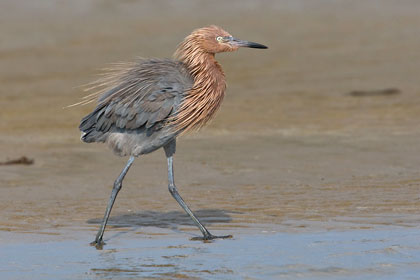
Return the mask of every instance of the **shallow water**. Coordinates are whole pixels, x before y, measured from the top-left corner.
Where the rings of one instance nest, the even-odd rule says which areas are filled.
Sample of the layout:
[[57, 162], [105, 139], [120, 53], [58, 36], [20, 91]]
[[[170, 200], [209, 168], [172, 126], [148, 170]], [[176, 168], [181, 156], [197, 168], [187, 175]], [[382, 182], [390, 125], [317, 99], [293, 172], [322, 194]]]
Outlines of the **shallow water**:
[[309, 233], [281, 233], [274, 231], [264, 231], [257, 233], [237, 233], [233, 239], [216, 241], [209, 243], [189, 241], [184, 237], [176, 236], [172, 233], [164, 232], [159, 236], [152, 237], [133, 233], [115, 234], [104, 250], [96, 250], [86, 244], [90, 237], [84, 232], [74, 232], [77, 237], [70, 240], [60, 241], [51, 240], [47, 242], [27, 242], [1, 246], [2, 257], [0, 261], [0, 272], [3, 279], [174, 279], [419, 279], [420, 269], [420, 248], [418, 241], [420, 237], [419, 228], [405, 228], [393, 227], [377, 230], [332, 231]]
[[[420, 1], [329, 1], [325, 0], [243, 1], [17, 1], [0, 1], [0, 162], [25, 156], [35, 161], [33, 165], [0, 165], [0, 279], [146, 278], [259, 279], [325, 279], [416, 279], [420, 260], [417, 246], [420, 205], [420, 90], [418, 85], [420, 36]], [[234, 53], [216, 55], [225, 70], [228, 86], [226, 98], [215, 120], [203, 131], [179, 138], [175, 160], [175, 180], [182, 196], [212, 232], [233, 234], [235, 239], [204, 243], [188, 241], [199, 232], [167, 192], [166, 163], [162, 150], [137, 159], [126, 178], [113, 210], [105, 237], [108, 243], [102, 252], [88, 246], [102, 217], [114, 181], [126, 161], [111, 154], [104, 146], [81, 144], [77, 127], [80, 120], [93, 106], [63, 108], [78, 101], [85, 94], [80, 86], [94, 80], [97, 69], [118, 61], [129, 61], [136, 57], [170, 57], [179, 41], [193, 28], [217, 23], [239, 38], [269, 45], [268, 51], [244, 49]]]

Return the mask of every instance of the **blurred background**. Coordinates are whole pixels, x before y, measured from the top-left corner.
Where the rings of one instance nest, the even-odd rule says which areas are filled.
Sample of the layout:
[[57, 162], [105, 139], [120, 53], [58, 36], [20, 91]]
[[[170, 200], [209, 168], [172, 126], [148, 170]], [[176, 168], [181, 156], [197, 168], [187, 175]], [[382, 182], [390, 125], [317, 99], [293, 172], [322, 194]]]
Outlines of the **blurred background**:
[[[407, 131], [407, 126], [418, 126], [416, 90], [419, 65], [418, 14], [420, 6], [416, 1], [255, 1], [128, 1], [6, 1], [1, 2], [1, 100], [3, 105], [1, 131], [15, 135], [28, 135], [30, 129], [36, 129], [36, 137], [56, 136], [73, 138], [79, 118], [92, 108], [61, 109], [84, 95], [79, 87], [95, 79], [96, 70], [117, 61], [130, 61], [137, 57], [170, 57], [180, 41], [194, 29], [211, 24], [220, 25], [237, 37], [264, 43], [270, 46], [269, 51], [242, 50], [237, 53], [217, 55], [226, 72], [229, 89], [223, 109], [208, 131], [253, 131], [262, 130], [274, 132], [299, 131], [325, 131], [343, 133], [386, 127], [387, 132]], [[403, 94], [389, 98], [362, 99], [345, 96], [349, 91], [386, 89], [390, 87], [399, 89]]]
[[[268, 50], [241, 49], [237, 52], [216, 55], [226, 74], [228, 89], [224, 102], [214, 121], [201, 131], [180, 138], [175, 159], [176, 178], [180, 192], [193, 209], [201, 211], [210, 227], [236, 234], [243, 229], [267, 228], [290, 232], [339, 229], [369, 229], [389, 225], [413, 226], [419, 222], [420, 110], [420, 2], [413, 0], [330, 1], [326, 0], [238, 1], [135, 1], [78, 0], [68, 1], [29, 1], [1, 0], [0, 8], [0, 163], [26, 156], [35, 161], [30, 165], [0, 165], [0, 232], [48, 233], [63, 235], [76, 231], [95, 231], [105, 208], [112, 184], [127, 159], [115, 157], [104, 145], [82, 144], [78, 127], [80, 119], [94, 108], [94, 104], [67, 108], [86, 94], [82, 86], [96, 79], [100, 69], [113, 62], [131, 61], [137, 57], [171, 57], [179, 42], [194, 29], [211, 24], [219, 25], [237, 38], [258, 42], [269, 46]], [[128, 175], [111, 216], [111, 225], [123, 227], [144, 226], [151, 220], [156, 227], [169, 227], [164, 215], [173, 210], [171, 226], [186, 231], [196, 232], [193, 225], [181, 226], [184, 216], [167, 191], [166, 165], [163, 153], [159, 151], [137, 160]]]

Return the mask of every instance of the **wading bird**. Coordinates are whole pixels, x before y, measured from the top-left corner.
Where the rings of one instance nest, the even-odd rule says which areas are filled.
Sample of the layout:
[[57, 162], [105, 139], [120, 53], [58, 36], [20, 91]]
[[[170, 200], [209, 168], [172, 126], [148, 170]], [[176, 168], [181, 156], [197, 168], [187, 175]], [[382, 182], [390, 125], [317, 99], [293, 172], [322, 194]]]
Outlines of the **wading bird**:
[[118, 156], [130, 156], [129, 160], [114, 183], [110, 199], [101, 225], [95, 239], [91, 244], [99, 248], [104, 244], [103, 239], [104, 230], [116, 197], [122, 186], [122, 182], [135, 158], [143, 154], [147, 154], [163, 147], [167, 158], [169, 192], [191, 218], [203, 234], [202, 238], [197, 239], [209, 240], [217, 238], [228, 238], [232, 236], [215, 236], [208, 231], [193, 213], [181, 197], [178, 192], [174, 182], [173, 161], [176, 145], [176, 137], [181, 134], [203, 126], [214, 116], [223, 99], [226, 87], [224, 72], [221, 67], [215, 59], [215, 53], [235, 51], [240, 47], [266, 49], [267, 47], [257, 43], [236, 39], [219, 27], [213, 25], [195, 30], [180, 43], [174, 55], [174, 59], [141, 59], [133, 63], [118, 64], [114, 70], [92, 86], [98, 90], [94, 93], [86, 96], [82, 104], [86, 104], [97, 100], [97, 105], [93, 112], [84, 117], [81, 121], [79, 128], [82, 132], [81, 140], [88, 143], [95, 142], [105, 142]]

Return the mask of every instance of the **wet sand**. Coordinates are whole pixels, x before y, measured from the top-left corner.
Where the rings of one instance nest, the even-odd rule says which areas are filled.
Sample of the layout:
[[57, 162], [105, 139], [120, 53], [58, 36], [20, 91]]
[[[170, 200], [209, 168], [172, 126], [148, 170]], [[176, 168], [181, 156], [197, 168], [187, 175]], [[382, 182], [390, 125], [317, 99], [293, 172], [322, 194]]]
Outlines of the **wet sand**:
[[[89, 278], [136, 279], [141, 278], [232, 279], [320, 279], [341, 277], [345, 279], [416, 279], [420, 266], [418, 239], [420, 212], [420, 90], [418, 86], [420, 34], [419, 4], [414, 1], [370, 1], [336, 2], [318, 1], [278, 1], [184, 2], [122, 1], [117, 3], [90, 1], [55, 2], [51, 1], [2, 1], [0, 7], [0, 75], [0, 132], [0, 162], [25, 156], [35, 160], [33, 165], [1, 165], [0, 173], [0, 277], [7, 279], [82, 279]], [[269, 45], [268, 51], [246, 50], [217, 56], [226, 73], [228, 84], [227, 96], [215, 120], [203, 130], [179, 139], [175, 161], [175, 178], [181, 194], [214, 233], [234, 234], [234, 239], [205, 243], [188, 241], [199, 233], [167, 191], [166, 162], [162, 150], [136, 160], [117, 199], [105, 236], [107, 244], [102, 252], [89, 246], [101, 219], [114, 181], [127, 159], [116, 157], [103, 146], [82, 144], [79, 139], [78, 122], [93, 106], [62, 109], [85, 95], [79, 86], [94, 80], [97, 69], [113, 62], [130, 60], [136, 57], [169, 57], [181, 39], [193, 29], [211, 23], [220, 24], [235, 36]], [[398, 89], [387, 95], [387, 89]]]

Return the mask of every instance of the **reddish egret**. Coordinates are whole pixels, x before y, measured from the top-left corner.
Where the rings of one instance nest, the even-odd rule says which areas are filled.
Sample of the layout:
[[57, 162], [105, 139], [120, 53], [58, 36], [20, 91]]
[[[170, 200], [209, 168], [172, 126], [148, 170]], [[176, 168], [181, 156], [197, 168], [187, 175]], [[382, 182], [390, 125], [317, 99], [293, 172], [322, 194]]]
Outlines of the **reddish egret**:
[[175, 59], [143, 59], [130, 64], [120, 64], [118, 69], [98, 82], [99, 91], [86, 97], [84, 103], [88, 103], [97, 99], [97, 105], [93, 112], [83, 118], [79, 127], [82, 132], [81, 139], [85, 142], [105, 142], [118, 155], [131, 157], [114, 183], [110, 199], [100, 228], [92, 245], [100, 248], [103, 244], [103, 234], [115, 199], [122, 186], [122, 182], [134, 160], [138, 156], [152, 152], [163, 147], [167, 158], [169, 191], [174, 198], [191, 218], [204, 236], [198, 239], [209, 240], [217, 238], [228, 238], [232, 236], [216, 236], [211, 234], [198, 219], [180, 196], [174, 183], [173, 164], [173, 157], [176, 146], [176, 137], [180, 134], [201, 127], [211, 119], [219, 107], [224, 96], [226, 86], [224, 72], [215, 59], [215, 53], [235, 51], [240, 47], [266, 49], [267, 47], [257, 43], [236, 39], [219, 27], [212, 25], [194, 31], [182, 41], [174, 55]]

